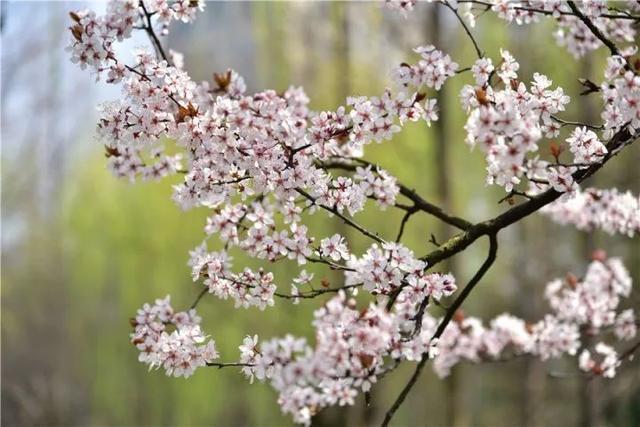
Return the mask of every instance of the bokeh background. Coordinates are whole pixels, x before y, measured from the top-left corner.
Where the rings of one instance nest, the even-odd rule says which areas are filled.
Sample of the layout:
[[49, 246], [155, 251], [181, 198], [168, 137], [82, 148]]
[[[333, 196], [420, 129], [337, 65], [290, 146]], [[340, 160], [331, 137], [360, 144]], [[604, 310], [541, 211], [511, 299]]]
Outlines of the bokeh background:
[[[2, 425], [162, 425], [271, 426], [290, 425], [275, 403], [276, 395], [267, 384], [250, 384], [233, 370], [201, 369], [189, 380], [168, 378], [160, 371], [147, 372], [128, 340], [128, 319], [142, 303], [170, 293], [175, 307], [187, 307], [201, 289], [190, 280], [186, 253], [202, 241], [206, 210], [183, 213], [170, 201], [171, 185], [179, 176], [157, 183], [130, 183], [116, 180], [106, 170], [102, 147], [93, 138], [97, 103], [119, 96], [118, 89], [95, 83], [93, 77], [67, 61], [69, 10], [90, 7], [104, 11], [104, 3], [0, 2], [2, 46]], [[315, 109], [334, 109], [349, 94], [378, 95], [388, 83], [391, 66], [413, 60], [412, 47], [433, 43], [466, 67], [474, 58], [472, 47], [447, 10], [421, 4], [407, 20], [371, 2], [210, 2], [193, 25], [174, 25], [165, 44], [185, 54], [186, 68], [196, 80], [211, 80], [213, 72], [232, 67], [245, 77], [250, 91], [304, 85]], [[503, 363], [458, 366], [445, 381], [427, 371], [396, 417], [395, 425], [574, 426], [640, 426], [640, 363], [627, 363], [614, 381], [589, 380], [577, 374], [574, 360], [546, 363], [526, 358]], [[623, 258], [637, 283], [640, 278], [640, 240], [596, 234], [589, 236], [535, 215], [501, 233], [499, 260], [464, 306], [465, 312], [488, 319], [506, 310], [535, 321], [547, 308], [542, 296], [545, 283], [570, 271], [580, 276], [594, 247]], [[366, 154], [431, 200], [472, 221], [483, 220], [508, 208], [497, 203], [503, 193], [485, 186], [483, 156], [464, 145], [464, 117], [457, 94], [469, 75], [449, 81], [439, 97], [442, 119], [437, 125], [411, 124], [391, 142], [370, 146]], [[487, 13], [474, 30], [483, 49], [495, 59], [501, 46], [510, 50], [521, 63], [520, 76], [527, 81], [535, 70], [546, 74], [575, 98], [564, 118], [599, 122], [599, 99], [580, 97], [577, 77], [601, 78], [604, 50], [577, 61], [555, 44], [550, 23], [527, 27], [513, 27]], [[313, 301], [294, 306], [279, 301], [270, 311], [235, 310], [230, 302], [207, 297], [199, 304], [205, 330], [215, 336], [224, 360], [236, 360], [243, 335], [257, 333], [266, 338], [290, 332], [309, 336]], [[376, 386], [370, 409], [361, 401], [347, 410], [327, 410], [316, 419], [317, 425], [376, 425], [412, 371], [408, 364]], [[640, 191], [640, 147], [634, 146], [607, 166], [589, 185]], [[407, 244], [420, 254], [430, 250], [429, 235], [443, 241], [454, 232], [429, 218], [412, 219], [406, 234]], [[479, 242], [445, 266], [464, 283], [483, 260], [487, 242]], [[363, 213], [358, 220], [386, 236], [394, 236], [401, 216], [397, 211]], [[344, 232], [361, 248], [364, 243], [337, 222], [313, 219], [315, 236]], [[277, 282], [286, 290], [298, 268], [289, 264], [275, 269]], [[125, 50], [149, 44], [142, 34], [121, 46]], [[338, 275], [311, 267], [318, 279], [339, 280]], [[640, 308], [640, 292], [636, 290], [624, 306]], [[235, 253], [235, 265], [257, 265]]]

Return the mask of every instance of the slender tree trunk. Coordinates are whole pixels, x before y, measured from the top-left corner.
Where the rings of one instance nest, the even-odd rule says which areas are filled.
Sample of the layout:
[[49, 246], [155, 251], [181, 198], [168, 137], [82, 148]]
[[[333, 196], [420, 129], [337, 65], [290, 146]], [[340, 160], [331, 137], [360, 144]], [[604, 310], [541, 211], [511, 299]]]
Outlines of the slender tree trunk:
[[[433, 160], [434, 164], [437, 197], [440, 205], [447, 211], [452, 211], [452, 196], [450, 182], [449, 155], [449, 121], [447, 103], [449, 92], [445, 85], [436, 95], [439, 119], [433, 125], [435, 135], [434, 154]], [[460, 366], [456, 366], [451, 371], [451, 375], [445, 380], [446, 398], [446, 406], [445, 423], [450, 426], [457, 426], [469, 424], [469, 418], [464, 401], [463, 391], [460, 386]], [[446, 45], [446, 28], [442, 25], [443, 15], [440, 7], [430, 7], [429, 21], [431, 25], [427, 26], [427, 38], [440, 50], [447, 51]], [[444, 241], [455, 231], [447, 224], [439, 221], [437, 231], [437, 239]], [[450, 258], [443, 263], [443, 267], [455, 275], [455, 264], [453, 258]]]
[[[581, 377], [578, 383], [579, 391], [579, 422], [582, 427], [597, 427], [603, 425], [601, 410], [601, 403], [602, 397], [600, 391], [600, 382], [595, 378]], [[581, 251], [585, 260], [589, 260], [597, 244], [592, 233], [579, 232], [580, 238]], [[597, 119], [591, 97], [584, 97], [581, 103], [584, 116], [585, 123], [594, 123]], [[581, 71], [586, 78], [592, 79], [592, 62], [591, 58], [588, 54], [582, 61]], [[583, 342], [585, 346], [590, 345], [592, 340], [583, 334]], [[593, 177], [590, 181], [590, 185], [595, 185], [597, 177]]]
[[[517, 266], [525, 266], [524, 270], [512, 272], [521, 287], [521, 292], [518, 292], [517, 310], [528, 320], [540, 318], [540, 308], [536, 298], [540, 291], [540, 271], [536, 268], [527, 268], [534, 254], [543, 252], [545, 243], [541, 237], [546, 233], [540, 233], [540, 228], [549, 226], [536, 221], [522, 224], [519, 231], [521, 241], [526, 243], [522, 245], [513, 264]], [[520, 407], [522, 427], [537, 427], [546, 425], [544, 417], [545, 412], [544, 399], [547, 374], [543, 363], [535, 358], [526, 357], [524, 361], [524, 379], [522, 383]]]

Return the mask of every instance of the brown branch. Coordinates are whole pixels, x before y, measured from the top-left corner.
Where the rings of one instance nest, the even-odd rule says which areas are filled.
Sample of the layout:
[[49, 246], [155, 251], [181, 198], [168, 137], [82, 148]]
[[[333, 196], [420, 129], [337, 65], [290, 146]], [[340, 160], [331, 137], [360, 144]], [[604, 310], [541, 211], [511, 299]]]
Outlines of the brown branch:
[[356, 284], [352, 285], [347, 285], [339, 287], [333, 288], [328, 288], [318, 289], [306, 292], [301, 293], [297, 295], [276, 293], [274, 295], [281, 298], [292, 299], [301, 298], [306, 299], [310, 299], [328, 293], [337, 293], [341, 291], [357, 288], [363, 285], [361, 284]]
[[[528, 12], [551, 16], [555, 13], [565, 16], [575, 16], [575, 14], [567, 11], [550, 11], [531, 7], [519, 6], [512, 6], [511, 9], [519, 11]], [[614, 14], [608, 13], [599, 15], [599, 18], [632, 20], [640, 20], [640, 16], [632, 15], [625, 11], [621, 11], [615, 8], [609, 7], [609, 10], [619, 12], [618, 14]], [[458, 3], [470, 3], [485, 7], [490, 9], [495, 4], [477, 0], [458, 0]]]
[[639, 349], [640, 349], [640, 341], [637, 342], [622, 353], [621, 354], [618, 359], [621, 362], [628, 358], [631, 358], [634, 353]]
[[230, 362], [226, 363], [218, 362], [208, 362], [207, 361], [206, 366], [211, 367], [216, 367], [220, 369], [227, 367], [251, 367], [255, 366], [253, 364], [236, 362]]
[[353, 272], [357, 271], [355, 269], [332, 261], [321, 257], [317, 258], [306, 256], [305, 259], [310, 262], [317, 263], [321, 263], [327, 265], [332, 269], [334, 270], [349, 271]]
[[480, 268], [447, 310], [445, 315], [432, 339], [440, 337], [459, 308], [477, 284], [491, 267], [496, 258], [498, 247], [497, 235], [492, 233], [489, 237], [490, 246], [488, 254], [486, 259]]
[[446, 0], [441, 3], [437, 3], [443, 5], [449, 9], [453, 12], [473, 44], [477, 55], [479, 59], [484, 56], [478, 44], [470, 30], [467, 25], [459, 14], [457, 9], [450, 5], [448, 1]]
[[401, 194], [414, 202], [417, 208], [441, 220], [446, 223], [455, 227], [461, 230], [465, 230], [471, 227], [473, 224], [462, 218], [451, 215], [447, 213], [440, 207], [428, 202], [413, 190], [403, 185], [399, 185]]
[[[498, 246], [496, 234], [489, 235], [490, 241], [489, 253], [485, 261], [447, 311], [437, 330], [433, 335], [432, 340], [440, 337], [449, 323], [455, 313], [473, 289], [491, 267], [496, 258]], [[420, 375], [421, 372], [429, 358], [428, 352], [423, 354], [413, 374], [386, 414], [382, 424], [383, 427], [387, 426], [412, 389]]]
[[[443, 244], [438, 245], [437, 249], [419, 259], [427, 263], [427, 268], [430, 268], [442, 261], [462, 251], [482, 236], [496, 234], [501, 230], [537, 211], [541, 208], [554, 201], [563, 194], [552, 188], [536, 196], [531, 197], [527, 202], [522, 203], [491, 219], [472, 225], [463, 232], [456, 235]], [[640, 137], [640, 131], [631, 136], [627, 129], [623, 128], [615, 134], [607, 145], [608, 152], [599, 163], [595, 163], [588, 168], [579, 170], [572, 175], [574, 179], [578, 184], [591, 176], [601, 168], [622, 149]], [[391, 309], [397, 298], [407, 284], [403, 282], [400, 286], [393, 291], [386, 306], [387, 312]]]
[[189, 308], [191, 311], [191, 309], [195, 309], [200, 301], [208, 291], [208, 287], [204, 287], [198, 295], [196, 299], [194, 301]]
[[573, 12], [575, 16], [579, 19], [587, 26], [594, 36], [596, 36], [610, 51], [612, 55], [616, 55], [621, 56], [620, 52], [616, 45], [603, 34], [587, 16], [582, 13], [576, 5], [574, 1], [568, 0], [567, 3], [569, 7]]
[[562, 127], [567, 126], [585, 127], [596, 130], [602, 130], [604, 129], [604, 125], [592, 125], [575, 121], [570, 121], [564, 120], [554, 115], [549, 116], [555, 121], [561, 124]]
[[[499, 231], [535, 212], [544, 206], [556, 200], [563, 194], [552, 188], [512, 208], [497, 217], [475, 224], [463, 232], [456, 235], [443, 244], [439, 248], [424, 256], [420, 259], [432, 266], [445, 259], [458, 253], [466, 248], [481, 236], [495, 234]], [[630, 135], [627, 129], [623, 128], [615, 134], [607, 145], [608, 152], [599, 163], [594, 164], [588, 168], [579, 170], [573, 174], [573, 179], [578, 183], [582, 182], [600, 169], [624, 147], [632, 143], [640, 136], [640, 132]]]
[[429, 296], [426, 296], [421, 302], [416, 313], [410, 320], [414, 320], [414, 328], [410, 335], [404, 338], [403, 337], [403, 341], [410, 341], [414, 338], [421, 332], [424, 313], [429, 303]]
[[414, 372], [396, 400], [390, 409], [386, 412], [385, 417], [381, 425], [384, 427], [388, 426], [392, 418], [397, 410], [406, 398], [409, 393], [413, 387], [419, 377], [421, 372], [425, 365], [428, 358], [428, 354], [427, 356], [423, 355], [416, 368]]
[[165, 52], [160, 41], [155, 32], [153, 28], [151, 18], [153, 14], [148, 12], [144, 4], [144, 0], [140, 0], [140, 7], [142, 8], [146, 22], [143, 28], [148, 35], [157, 53], [160, 57], [166, 61], [169, 66], [174, 66], [171, 60]]
[[372, 239], [381, 244], [385, 244], [386, 242], [376, 234], [369, 231], [344, 215], [340, 212], [335, 207], [331, 207], [318, 203], [317, 204], [317, 199], [312, 196], [305, 191], [297, 187], [295, 190], [314, 204], [318, 206], [327, 211], [332, 213], [338, 217], [343, 220], [343, 222], [360, 232], [362, 234]]
[[[401, 194], [411, 200], [417, 208], [461, 230], [465, 230], [474, 225], [462, 218], [451, 215], [447, 213], [440, 207], [428, 202], [423, 198], [414, 190], [401, 183], [397, 182]], [[339, 161], [335, 162], [329, 162], [319, 163], [320, 167], [328, 169], [339, 169], [351, 171], [356, 171], [355, 165]], [[371, 166], [375, 169], [380, 167], [373, 163], [360, 159], [347, 158], [350, 160], [360, 163], [365, 166]], [[413, 207], [404, 207], [400, 206], [406, 210]]]
[[400, 242], [404, 232], [406, 224], [412, 215], [416, 213], [418, 209], [414, 206], [406, 209], [406, 212], [401, 221], [398, 233], [395, 241], [398, 243]]
[[[484, 234], [490, 237], [490, 248], [487, 258], [481, 267], [447, 311], [433, 338], [440, 337], [456, 311], [495, 261], [497, 250], [497, 235], [498, 231], [520, 220], [555, 200], [563, 194], [551, 189], [523, 203], [492, 219], [474, 225], [464, 232], [453, 237], [439, 248], [422, 258], [431, 266], [463, 250]], [[624, 128], [616, 133], [607, 145], [608, 153], [603, 158], [601, 162], [593, 165], [587, 169], [577, 171], [573, 176], [575, 181], [579, 183], [596, 172], [623, 148], [637, 139], [640, 133], [632, 135]], [[392, 406], [386, 413], [382, 426], [387, 426], [395, 413], [407, 396], [416, 382], [428, 358], [428, 353], [424, 353], [412, 376], [401, 392]], [[402, 284], [392, 297], [392, 301], [400, 293], [406, 285]]]

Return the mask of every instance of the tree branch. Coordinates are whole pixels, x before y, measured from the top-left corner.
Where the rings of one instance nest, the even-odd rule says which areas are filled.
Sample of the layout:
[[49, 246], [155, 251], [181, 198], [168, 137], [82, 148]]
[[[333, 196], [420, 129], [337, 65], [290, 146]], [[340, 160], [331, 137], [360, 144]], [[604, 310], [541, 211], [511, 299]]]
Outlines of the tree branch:
[[[463, 232], [456, 235], [436, 249], [420, 259], [425, 261], [431, 266], [463, 250], [483, 235], [495, 234], [500, 230], [520, 220], [559, 198], [563, 194], [552, 188], [512, 208], [500, 215], [489, 220], [475, 224]], [[607, 145], [608, 152], [599, 163], [594, 164], [588, 168], [579, 170], [573, 174], [574, 180], [578, 183], [582, 182], [600, 169], [624, 147], [632, 143], [640, 136], [640, 131], [631, 136], [627, 129], [623, 128], [615, 134]]]
[[472, 42], [474, 46], [477, 56], [479, 59], [483, 57], [483, 54], [477, 42], [472, 34], [470, 30], [462, 18], [458, 13], [457, 9], [450, 5], [446, 0], [441, 3], [452, 11], [455, 15], [458, 20], [466, 33]]
[[579, 19], [587, 26], [594, 36], [595, 36], [607, 47], [608, 47], [612, 55], [617, 55], [621, 56], [620, 52], [616, 45], [603, 34], [587, 16], [582, 13], [576, 5], [574, 1], [568, 0], [567, 3], [569, 7], [573, 12], [575, 16]]
[[386, 242], [376, 234], [369, 231], [344, 215], [338, 211], [335, 207], [331, 207], [318, 203], [316, 199], [305, 191], [299, 188], [294, 189], [300, 194], [309, 200], [314, 204], [332, 213], [344, 221], [348, 225], [357, 230], [362, 234], [372, 239], [381, 244], [385, 244]]
[[[401, 183], [397, 182], [401, 194], [411, 200], [417, 208], [461, 230], [465, 230], [474, 225], [462, 218], [451, 215], [447, 213], [441, 208], [425, 200], [414, 190]], [[348, 163], [336, 161], [337, 162], [329, 162], [321, 163], [320, 166], [327, 169], [339, 169], [351, 171], [356, 171], [356, 166]], [[373, 163], [360, 159], [350, 159], [347, 160], [355, 161], [367, 166], [371, 166], [374, 168], [379, 168], [379, 166]]]
[[414, 206], [406, 209], [406, 212], [401, 221], [398, 233], [395, 241], [398, 243], [400, 242], [404, 232], [406, 224], [412, 215], [416, 213], [418, 209]]
[[218, 362], [208, 362], [207, 361], [206, 366], [212, 367], [216, 367], [220, 369], [227, 367], [250, 367], [254, 366], [253, 364], [236, 362], [230, 362], [226, 363]]
[[[453, 317], [455, 313], [473, 289], [491, 267], [496, 258], [498, 246], [496, 233], [489, 235], [490, 245], [488, 255], [485, 261], [447, 311], [444, 317], [433, 336], [432, 340], [440, 337]], [[421, 372], [429, 358], [429, 354], [424, 352], [413, 374], [386, 414], [382, 424], [383, 427], [387, 427], [396, 412], [402, 404], [417, 381]]]
[[411, 390], [417, 381], [418, 378], [428, 359], [428, 355], [423, 355], [410, 379], [394, 402], [391, 408], [386, 412], [385, 417], [382, 423], [382, 427], [387, 427], [395, 413], [400, 406], [404, 401]]
[[480, 268], [447, 310], [445, 315], [432, 339], [439, 338], [446, 328], [456, 312], [477, 284], [487, 272], [494, 262], [496, 258], [498, 247], [497, 234], [489, 234], [489, 240], [490, 244], [487, 258]]
[[[455, 236], [445, 243], [441, 247], [422, 258], [431, 266], [463, 250], [484, 234], [490, 237], [490, 247], [488, 257], [480, 268], [448, 310], [432, 339], [440, 337], [456, 311], [495, 261], [497, 250], [497, 235], [498, 231], [520, 220], [563, 195], [552, 188], [526, 202], [525, 202], [492, 219], [474, 225], [464, 232]], [[596, 172], [623, 148], [637, 139], [640, 133], [631, 135], [627, 129], [623, 128], [615, 134], [607, 145], [608, 152], [599, 163], [595, 164], [588, 168], [577, 171], [573, 176], [576, 182], [581, 182]], [[385, 416], [382, 426], [387, 426], [395, 413], [403, 402], [418, 378], [428, 359], [428, 353], [422, 355], [422, 357], [409, 381]], [[396, 295], [400, 293], [404, 284], [396, 291]]]
[[173, 66], [172, 61], [165, 52], [160, 41], [155, 32], [153, 28], [151, 19], [152, 15], [146, 8], [143, 0], [140, 0], [140, 6], [142, 9], [145, 17], [146, 23], [144, 29], [148, 35], [155, 49], [157, 54], [169, 64], [167, 65]]

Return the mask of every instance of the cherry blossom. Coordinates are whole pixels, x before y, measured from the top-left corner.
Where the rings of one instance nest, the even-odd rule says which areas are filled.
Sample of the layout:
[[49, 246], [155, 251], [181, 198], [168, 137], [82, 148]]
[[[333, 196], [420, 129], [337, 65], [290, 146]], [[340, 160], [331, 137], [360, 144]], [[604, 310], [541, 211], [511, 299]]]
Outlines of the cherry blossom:
[[616, 369], [621, 363], [615, 350], [611, 347], [603, 343], [598, 343], [595, 347], [594, 352], [595, 356], [601, 361], [597, 361], [592, 358], [592, 353], [588, 350], [583, 351], [580, 356], [580, 369], [598, 374], [608, 378], [614, 378], [616, 371]]
[[[278, 405], [298, 423], [307, 425], [325, 407], [352, 405], [360, 392], [369, 393], [379, 379], [404, 362], [417, 362], [416, 375], [428, 360], [438, 376], [445, 377], [459, 363], [505, 360], [527, 354], [545, 360], [578, 355], [577, 368], [589, 374], [612, 378], [630, 352], [617, 347], [637, 336], [636, 313], [621, 306], [632, 290], [632, 279], [621, 260], [597, 251], [581, 279], [571, 274], [547, 283], [544, 294], [550, 309], [536, 321], [505, 312], [486, 322], [459, 309], [496, 259], [499, 231], [537, 211], [556, 221], [587, 231], [599, 229], [632, 237], [640, 230], [640, 198], [618, 189], [582, 189], [579, 185], [640, 136], [640, 77], [630, 57], [636, 54], [634, 22], [640, 7], [629, 4], [627, 10], [610, 10], [604, 2], [520, 1], [442, 1], [431, 7], [445, 7], [454, 14], [475, 48], [477, 59], [464, 69], [448, 55], [430, 44], [414, 48], [411, 58], [388, 71], [392, 84], [372, 95], [354, 94], [329, 111], [313, 111], [302, 87], [248, 93], [244, 78], [231, 68], [213, 75], [212, 81], [194, 82], [185, 70], [182, 54], [165, 50], [157, 34], [166, 35], [172, 22], [191, 22], [204, 7], [202, 0], [111, 0], [102, 16], [88, 10], [71, 13], [70, 59], [102, 81], [121, 87], [120, 99], [101, 105], [97, 133], [114, 176], [131, 180], [157, 180], [179, 173], [172, 197], [179, 208], [208, 210], [203, 241], [189, 253], [188, 265], [199, 294], [189, 310], [175, 312], [168, 297], [143, 305], [132, 322], [131, 341], [139, 351], [139, 360], [151, 368], [163, 368], [167, 375], [188, 377], [203, 366], [238, 368], [247, 379], [270, 383], [278, 395]], [[452, 78], [464, 78], [464, 71], [472, 71], [458, 95], [466, 117], [466, 144], [480, 151], [486, 162], [486, 183], [503, 188], [511, 205], [515, 196], [527, 199], [493, 218], [474, 224], [430, 203], [387, 170], [363, 158], [371, 143], [395, 144], [392, 139], [410, 122], [438, 120], [437, 92]], [[602, 82], [582, 81], [587, 93], [600, 92], [603, 101], [602, 124], [574, 122], [562, 118], [571, 98], [542, 73], [519, 76], [520, 64], [509, 51], [483, 52], [472, 33], [478, 9], [491, 10], [509, 23], [526, 24], [549, 18], [557, 23], [556, 39], [577, 57], [604, 46], [610, 50]], [[241, 341], [238, 361], [220, 362], [215, 342], [202, 331], [195, 307], [208, 293], [238, 308], [265, 310], [282, 300], [297, 304], [318, 298], [309, 340], [289, 334], [267, 340], [251, 333]], [[460, 232], [436, 247], [424, 255], [401, 241], [406, 223], [417, 213], [434, 216]], [[487, 259], [464, 287], [437, 265], [485, 236], [491, 241]], [[360, 225], [360, 213], [369, 208], [404, 212], [396, 238]], [[152, 49], [136, 48], [129, 64], [116, 55], [116, 45], [139, 30], [149, 34]], [[309, 218], [321, 214], [345, 224], [350, 233], [324, 235]], [[339, 272], [337, 283], [316, 285], [309, 263]], [[385, 0], [385, 4], [410, 19], [417, 1]], [[283, 262], [297, 270], [291, 277], [275, 277], [270, 267]], [[257, 260], [254, 268], [233, 264], [239, 253]], [[385, 426], [407, 393], [401, 393], [385, 419]], [[367, 243], [353, 242], [355, 235]], [[595, 336], [599, 344], [588, 345]]]
[[[131, 334], [131, 341], [140, 350], [139, 361], [148, 364], [150, 368], [162, 367], [167, 375], [188, 377], [192, 375], [196, 368], [204, 366], [219, 357], [214, 340], [208, 340], [201, 330], [199, 324], [201, 320], [193, 309], [186, 312], [175, 312], [170, 304], [170, 297], [168, 296], [164, 299], [157, 299], [153, 305], [145, 304], [131, 321], [135, 331]], [[168, 332], [167, 328], [168, 324], [175, 328], [172, 332]]]
[[335, 261], [338, 261], [342, 259], [349, 260], [349, 252], [347, 247], [344, 241], [344, 237], [340, 236], [339, 234], [335, 234], [330, 238], [326, 238], [321, 241], [321, 247], [319, 252], [323, 256], [329, 257]]
[[559, 200], [544, 207], [541, 212], [561, 224], [572, 224], [581, 230], [601, 229], [610, 234], [619, 233], [631, 237], [640, 232], [640, 198], [628, 192], [620, 193], [616, 188], [605, 190], [590, 188], [578, 192], [571, 198]]
[[607, 153], [607, 149], [598, 138], [596, 134], [585, 127], [580, 128], [576, 128], [571, 135], [566, 141], [570, 144], [570, 151], [574, 154], [574, 163], [592, 163], [596, 161]]

